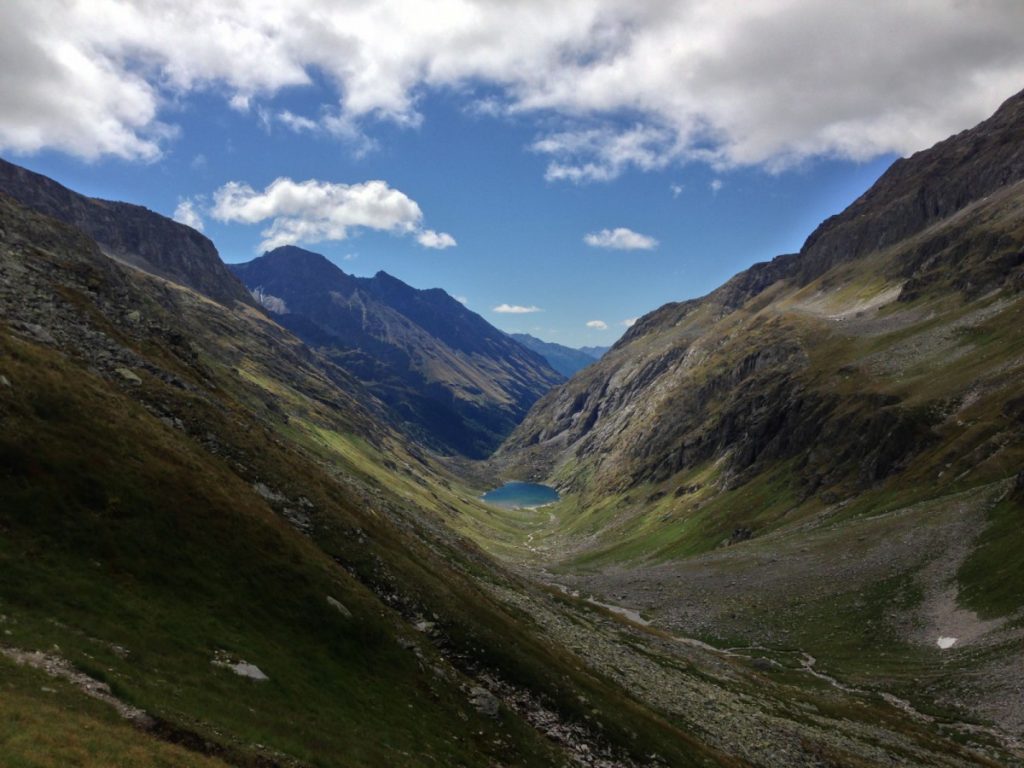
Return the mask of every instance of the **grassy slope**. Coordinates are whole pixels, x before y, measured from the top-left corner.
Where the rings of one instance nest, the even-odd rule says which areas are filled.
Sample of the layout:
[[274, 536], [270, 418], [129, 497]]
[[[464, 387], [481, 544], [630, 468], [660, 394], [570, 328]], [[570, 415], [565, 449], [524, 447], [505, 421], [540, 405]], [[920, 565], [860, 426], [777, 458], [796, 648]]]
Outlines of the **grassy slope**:
[[[9, 378], [31, 397], [11, 405], [0, 447], [7, 467], [1, 502], [6, 514], [0, 594], [12, 630], [6, 642], [19, 647], [59, 646], [76, 664], [110, 682], [120, 695], [148, 710], [210, 736], [221, 730], [244, 747], [260, 742], [305, 761], [324, 760], [346, 765], [417, 764], [426, 756], [486, 765], [488, 742], [498, 737], [496, 726], [476, 716], [452, 687], [421, 672], [415, 658], [395, 641], [402, 633], [395, 616], [382, 616], [375, 596], [270, 512], [265, 502], [218, 460], [210, 458], [170, 428], [154, 429], [151, 416], [78, 370], [73, 377], [62, 362], [10, 342], [4, 350]], [[259, 666], [271, 680], [261, 685], [209, 665], [216, 651], [222, 649]], [[542, 761], [543, 748], [519, 727], [516, 750]], [[346, 620], [325, 601], [328, 594], [342, 602], [355, 616]], [[127, 647], [132, 653], [123, 660], [106, 644]], [[461, 725], [460, 712], [475, 722], [471, 728]], [[478, 730], [486, 734], [460, 743]]]
[[[0, 510], [0, 607], [10, 647], [58, 649], [79, 668], [109, 683], [116, 694], [167, 722], [173, 732], [195, 733], [243, 765], [264, 759], [318, 765], [562, 765], [565, 754], [508, 709], [495, 721], [477, 714], [464, 693], [479, 670], [531, 691], [570, 721], [591, 721], [609, 744], [662, 754], [675, 765], [708, 764], [707, 751], [546, 638], [529, 617], [503, 607], [478, 586], [478, 579], [526, 588], [441, 524], [439, 515], [487, 513], [374, 417], [374, 405], [340, 372], [310, 359], [293, 338], [250, 309], [232, 312], [177, 287], [113, 267], [70, 232], [8, 206], [2, 266], [20, 283], [16, 302], [4, 307], [9, 321], [22, 314], [53, 329], [63, 353], [0, 327], [0, 369], [12, 386], [0, 388]], [[92, 348], [98, 335], [130, 351], [141, 385], [121, 381], [109, 359]], [[271, 679], [258, 684], [209, 663], [219, 650], [259, 666]], [[309, 517], [313, 537], [303, 536], [282, 518], [298, 506]], [[29, 717], [44, 718], [53, 693], [26, 696]], [[409, 628], [420, 617], [438, 625], [430, 640]], [[347, 619], [327, 603], [330, 595], [353, 613]], [[138, 748], [150, 749], [152, 737], [138, 733]], [[113, 743], [133, 732], [108, 733]], [[132, 309], [144, 319], [125, 319]]]
[[0, 753], [7, 768], [60, 768], [71, 765], [87, 768], [107, 768], [113, 765], [125, 768], [224, 768], [228, 764], [217, 758], [200, 755], [185, 748], [143, 734], [121, 721], [109, 706], [92, 700], [65, 683], [51, 679], [43, 673], [19, 667], [5, 659], [0, 661]]

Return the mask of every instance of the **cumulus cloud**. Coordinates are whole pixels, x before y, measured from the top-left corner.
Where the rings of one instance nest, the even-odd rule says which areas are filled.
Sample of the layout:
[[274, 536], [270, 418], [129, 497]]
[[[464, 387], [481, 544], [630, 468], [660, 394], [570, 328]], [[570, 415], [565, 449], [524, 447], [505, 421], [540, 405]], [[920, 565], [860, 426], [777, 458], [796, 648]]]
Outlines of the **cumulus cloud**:
[[621, 325], [627, 328], [629, 328], [636, 324], [638, 317], [631, 317], [621, 321]]
[[507, 314], [526, 314], [544, 311], [541, 308], [534, 306], [511, 305], [504, 303], [497, 306], [493, 307], [492, 311], [496, 313]]
[[380, 179], [354, 184], [333, 183], [312, 179], [300, 182], [281, 176], [260, 192], [243, 183], [234, 181], [226, 183], [214, 193], [211, 214], [218, 221], [251, 224], [271, 222], [262, 232], [261, 249], [268, 250], [287, 244], [346, 240], [353, 230], [364, 229], [383, 231], [401, 235], [414, 235], [421, 241], [444, 243], [427, 247], [446, 247], [456, 244], [453, 237], [420, 228], [423, 215], [418, 203]]
[[713, 194], [717, 194], [721, 190], [724, 185], [723, 180], [716, 178], [709, 181], [709, 187]]
[[186, 198], [180, 201], [176, 207], [172, 217], [176, 221], [202, 232], [204, 228], [204, 224], [201, 215], [196, 209], [196, 204], [194, 200]]
[[421, 232], [417, 235], [417, 240], [419, 244], [427, 248], [436, 249], [445, 249], [457, 245], [455, 238], [449, 234], [443, 232], [439, 233], [428, 229]]
[[863, 159], [886, 152], [909, 153], [980, 120], [1024, 82], [1024, 5], [1016, 0], [907, 0], [897, 3], [865, 3], [860, 0], [781, 0], [723, 4], [715, 0], [645, 3], [622, 0], [488, 2], [484, 0], [373, 0], [343, 4], [330, 0], [278, 3], [267, 0], [5, 0], [0, 13], [0, 149], [21, 152], [52, 148], [87, 158], [111, 155], [145, 161], [158, 157], [171, 131], [165, 124], [174, 104], [196, 91], [219, 93], [238, 112], [249, 113], [286, 87], [302, 87], [322, 78], [327, 85], [323, 116], [306, 119], [328, 129], [328, 115], [337, 120], [339, 133], [370, 118], [414, 127], [422, 121], [418, 100], [429, 90], [449, 89], [484, 114], [556, 116], [557, 130], [536, 140], [533, 148], [550, 156], [547, 177], [557, 181], [604, 181], [631, 169], [648, 170], [697, 159], [719, 167], [759, 164], [776, 171], [817, 155]]
[[592, 320], [585, 323], [586, 327], [593, 329], [600, 330], [608, 330], [608, 324], [601, 320]]
[[658, 245], [658, 241], [654, 238], [623, 227], [613, 229], [605, 229], [585, 235], [583, 241], [589, 246], [602, 248], [624, 250], [652, 250]]

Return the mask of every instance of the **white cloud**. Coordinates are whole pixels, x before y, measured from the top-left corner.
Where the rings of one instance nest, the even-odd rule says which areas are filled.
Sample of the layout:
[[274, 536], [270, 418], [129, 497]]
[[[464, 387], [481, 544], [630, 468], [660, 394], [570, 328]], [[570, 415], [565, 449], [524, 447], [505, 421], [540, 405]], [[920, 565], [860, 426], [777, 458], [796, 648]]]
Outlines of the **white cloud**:
[[500, 117], [508, 114], [508, 106], [500, 100], [493, 97], [487, 97], [468, 103], [465, 108], [465, 113], [479, 117]]
[[285, 244], [314, 243], [330, 240], [346, 240], [352, 230], [368, 229], [415, 236], [422, 242], [424, 237], [441, 241], [451, 236], [421, 229], [422, 211], [416, 202], [400, 191], [377, 179], [352, 185], [314, 180], [300, 182], [281, 176], [260, 192], [246, 184], [234, 181], [228, 182], [214, 193], [211, 215], [219, 221], [252, 224], [271, 221], [262, 232], [261, 249], [268, 250]]
[[601, 320], [592, 320], [585, 323], [586, 327], [593, 329], [600, 330], [608, 330], [608, 324]]
[[276, 116], [278, 120], [296, 133], [309, 132], [315, 131], [319, 128], [319, 124], [315, 121], [303, 116], [297, 115], [288, 110], [280, 111]]
[[419, 244], [427, 248], [436, 249], [445, 249], [457, 245], [455, 238], [449, 234], [443, 232], [439, 233], [428, 229], [421, 232], [417, 235], [417, 240]]
[[553, 156], [544, 176], [549, 181], [567, 180], [576, 183], [612, 180], [629, 168], [647, 171], [664, 168], [673, 158], [672, 144], [675, 139], [671, 131], [639, 125], [624, 131], [616, 131], [608, 127], [551, 134], [534, 142], [532, 150]]
[[623, 250], [652, 250], [658, 245], [658, 241], [652, 237], [644, 235], [623, 227], [612, 229], [605, 229], [585, 235], [583, 240], [588, 246], [603, 248]]
[[684, 186], [680, 184], [676, 183], [672, 183], [669, 188], [671, 192], [674, 199], [680, 196], [684, 190]]
[[339, 121], [338, 131], [377, 118], [413, 127], [422, 120], [417, 101], [429, 90], [449, 89], [484, 114], [556, 116], [560, 130], [535, 142], [535, 150], [552, 155], [547, 178], [580, 182], [605, 180], [631, 169], [648, 170], [697, 159], [719, 167], [759, 164], [776, 171], [817, 155], [863, 159], [885, 152], [909, 153], [980, 120], [1024, 83], [1024, 5], [1016, 0], [907, 0], [897, 3], [865, 3], [860, 0], [779, 0], [725, 4], [712, 0], [637, 3], [630, 0], [522, 0], [513, 4], [474, 0], [366, 0], [360, 3], [199, 0], [4, 0], [0, 12], [0, 150], [22, 152], [52, 148], [86, 158], [113, 155], [136, 160], [154, 160], [171, 133], [164, 123], [182, 98], [199, 91], [221, 93], [232, 108], [247, 114], [285, 88], [307, 86], [321, 74], [328, 87], [320, 118], [304, 118], [328, 128], [328, 115]]
[[511, 305], [504, 303], [492, 308], [492, 311], [496, 313], [509, 314], [526, 314], [544, 311], [540, 308], [535, 306], [529, 306]]
[[180, 201], [176, 207], [172, 217], [174, 220], [188, 226], [201, 232], [204, 230], [204, 224], [201, 216], [196, 209], [194, 200], [186, 198]]
[[721, 190], [724, 185], [721, 179], [715, 178], [710, 181], [709, 187], [713, 194], [717, 194]]
[[465, 306], [468, 305], [468, 298], [464, 296], [454, 296], [453, 298], [457, 301]]
[[[348, 145], [355, 157], [362, 157], [379, 147], [377, 142], [365, 134], [354, 119], [334, 111], [325, 111], [317, 120], [294, 113], [288, 110], [282, 110], [273, 117], [295, 133], [302, 134], [326, 135], [342, 141]], [[269, 114], [261, 110], [261, 120], [265, 120], [267, 131], [270, 127]]]
[[633, 318], [628, 318], [622, 321], [621, 320], [621, 325], [627, 328], [633, 327], [639, 318], [637, 317], [631, 317]]

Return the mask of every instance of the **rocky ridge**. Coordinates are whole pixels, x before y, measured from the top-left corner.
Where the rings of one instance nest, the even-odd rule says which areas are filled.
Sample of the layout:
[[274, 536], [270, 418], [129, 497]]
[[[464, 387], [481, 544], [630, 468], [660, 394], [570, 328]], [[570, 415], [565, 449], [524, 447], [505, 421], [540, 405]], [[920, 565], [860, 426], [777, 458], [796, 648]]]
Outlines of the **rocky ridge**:
[[198, 231], [137, 205], [91, 198], [79, 194], [42, 175], [0, 159], [0, 193], [11, 196], [27, 207], [75, 227], [96, 241], [107, 255], [153, 274], [190, 287], [215, 300], [230, 305], [233, 301], [254, 306], [253, 298], [225, 266], [212, 242]]

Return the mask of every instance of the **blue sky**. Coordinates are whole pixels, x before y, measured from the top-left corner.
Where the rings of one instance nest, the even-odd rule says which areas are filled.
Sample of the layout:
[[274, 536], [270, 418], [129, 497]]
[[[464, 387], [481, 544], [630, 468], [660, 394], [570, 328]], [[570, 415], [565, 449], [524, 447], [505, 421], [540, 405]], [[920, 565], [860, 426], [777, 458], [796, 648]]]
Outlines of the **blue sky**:
[[[708, 3], [682, 3], [690, 14], [628, 16], [630, 4], [578, 3], [543, 29], [544, 6], [494, 18], [494, 6], [452, 1], [437, 8], [452, 18], [427, 30], [382, 12], [367, 20], [337, 4], [307, 3], [308, 9], [347, 31], [337, 36], [302, 26], [300, 17], [262, 19], [250, 30], [263, 54], [248, 61], [236, 34], [223, 39], [207, 29], [235, 7], [212, 2], [180, 5], [179, 13], [208, 14], [188, 24], [154, 9], [143, 27], [115, 2], [95, 2], [74, 37], [61, 42], [79, 48], [97, 70], [77, 85], [83, 63], [57, 71], [46, 46], [54, 31], [25, 3], [0, 29], [20, 26], [17, 43], [38, 39], [38, 47], [3, 65], [24, 69], [16, 92], [0, 94], [11, 107], [0, 118], [0, 154], [90, 195], [135, 202], [171, 216], [186, 202], [227, 262], [250, 260], [265, 242], [294, 242], [326, 255], [347, 272], [366, 276], [382, 269], [419, 288], [442, 287], [499, 327], [574, 346], [612, 343], [628, 321], [663, 304], [704, 294], [752, 263], [795, 250], [822, 219], [851, 203], [899, 156], [976, 123], [1024, 83], [1024, 57], [1006, 54], [1020, 47], [1004, 27], [1024, 18], [1011, 4], [989, 18], [961, 18], [956, 3], [933, 5], [929, 25], [907, 16], [861, 15], [854, 4], [784, 3], [771, 19], [728, 10], [708, 21]], [[827, 38], [790, 57], [787, 38], [833, 23], [835, 35], [859, 35], [863, 45], [883, 45], [899, 36], [902, 60], [887, 50], [868, 70], [861, 55], [846, 62]], [[599, 247], [601, 231], [619, 229], [624, 248]], [[756, 48], [715, 48], [729, 35]], [[202, 30], [171, 45], [180, 26]], [[518, 314], [495, 312], [501, 306], [535, 309]], [[655, 60], [658, 45], [679, 59]], [[840, 92], [843, 77], [852, 77], [858, 88]], [[917, 71], [937, 67], [945, 81]], [[757, 24], [777, 31], [768, 43]], [[268, 190], [281, 177], [295, 184]], [[232, 21], [252, 25], [251, 14]], [[111, 3], [110, 16], [94, 13]]]

